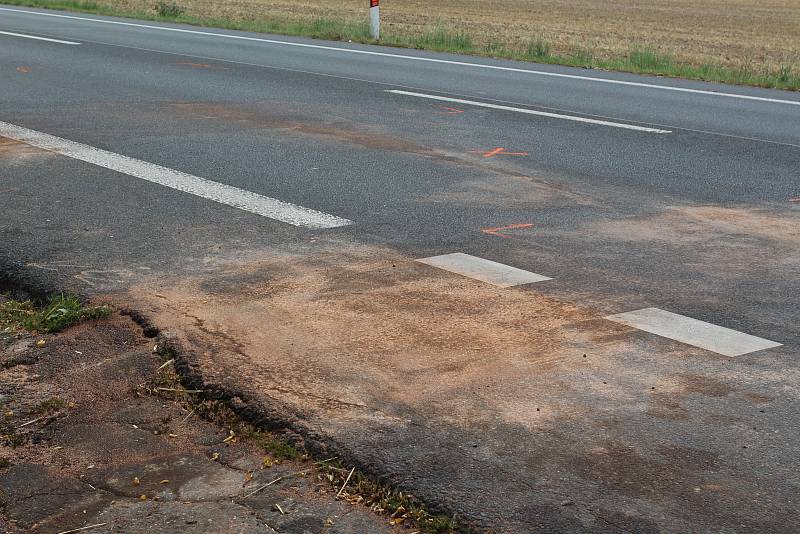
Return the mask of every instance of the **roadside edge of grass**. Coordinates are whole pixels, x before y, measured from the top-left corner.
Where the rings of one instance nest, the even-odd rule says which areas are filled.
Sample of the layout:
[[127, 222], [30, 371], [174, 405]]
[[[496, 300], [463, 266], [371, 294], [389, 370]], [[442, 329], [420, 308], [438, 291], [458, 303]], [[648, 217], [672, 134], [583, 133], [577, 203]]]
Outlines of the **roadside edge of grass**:
[[328, 40], [353, 42], [497, 58], [592, 69], [624, 72], [729, 84], [800, 91], [800, 66], [789, 62], [777, 65], [752, 65], [735, 68], [710, 63], [698, 65], [678, 62], [669, 53], [649, 44], [636, 45], [628, 54], [614, 58], [598, 58], [587, 48], [576, 47], [569, 54], [553, 54], [551, 43], [541, 36], [531, 38], [524, 49], [509, 48], [504, 43], [492, 42], [483, 47], [476, 46], [468, 34], [463, 31], [442, 26], [434, 28], [421, 36], [398, 35], [387, 32], [378, 42], [371, 38], [367, 22], [359, 23], [320, 18], [309, 21], [282, 21], [257, 18], [242, 20], [198, 17], [186, 14], [185, 9], [179, 3], [162, 1], [155, 5], [152, 12], [127, 10], [88, 0], [2, 0], [3, 4], [9, 5], [62, 10], [154, 21], [180, 23], [203, 27], [297, 36]]

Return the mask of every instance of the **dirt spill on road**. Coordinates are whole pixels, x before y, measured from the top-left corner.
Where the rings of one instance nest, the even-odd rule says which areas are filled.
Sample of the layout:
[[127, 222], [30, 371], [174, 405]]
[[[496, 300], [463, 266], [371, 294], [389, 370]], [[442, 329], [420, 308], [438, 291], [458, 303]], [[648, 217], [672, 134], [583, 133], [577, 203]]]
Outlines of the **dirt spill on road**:
[[[664, 506], [671, 518], [702, 514], [709, 506], [728, 510], [716, 491], [696, 494], [693, 488], [712, 483], [743, 496], [753, 491], [749, 479], [724, 473], [723, 454], [735, 459], [741, 449], [729, 438], [684, 437], [685, 428], [714, 428], [716, 432], [741, 435], [741, 425], [750, 423], [754, 395], [762, 393], [726, 368], [728, 360], [682, 344], [660, 342], [651, 336], [603, 319], [592, 310], [541, 295], [536, 286], [502, 289], [426, 266], [389, 249], [330, 239], [226, 260], [207, 259], [205, 273], [187, 278], [148, 282], [131, 289], [128, 298], [164, 330], [174, 332], [209, 389], [223, 389], [238, 403], [272, 424], [276, 420], [332, 454], [351, 455], [382, 477], [450, 508], [482, 509], [481, 488], [489, 487], [523, 518], [517, 531], [528, 531], [541, 514], [575, 519], [580, 512], [562, 511], [565, 496], [614, 513], [635, 508], [636, 520], [647, 521], [653, 506]], [[531, 499], [541, 499], [554, 509], [529, 511]]]
[[[429, 141], [395, 135], [378, 125], [354, 122], [340, 117], [331, 117], [320, 122], [319, 115], [325, 116], [326, 111], [320, 110], [317, 115], [311, 115], [306, 111], [278, 105], [201, 102], [176, 102], [168, 106], [180, 115], [206, 121], [214, 121], [225, 127], [249, 128], [255, 131], [281, 130], [281, 142], [286, 142], [289, 134], [348, 144], [360, 148], [371, 150], [380, 150], [414, 155], [441, 163], [483, 170], [508, 181], [486, 189], [479, 182], [466, 184], [464, 191], [455, 191], [446, 195], [448, 201], [472, 203], [477, 200], [484, 201], [495, 193], [494, 187], [504, 190], [505, 197], [518, 199], [522, 190], [522, 198], [542, 199], [542, 193], [574, 203], [590, 204], [591, 200], [585, 196], [580, 196], [564, 187], [552, 184], [538, 176], [533, 176], [528, 173], [516, 171], [504, 165], [471, 155], [456, 148], [443, 148], [440, 141]], [[435, 202], [438, 198], [430, 198]]]
[[[331, 248], [308, 254], [282, 254], [225, 267], [218, 275], [139, 286], [130, 293], [163, 327], [178, 332], [199, 351], [198, 359], [209, 380], [223, 384], [235, 375], [238, 384], [288, 403], [315, 419], [334, 417], [376, 417], [409, 422], [422, 414], [459, 425], [497, 419], [527, 426], [538, 425], [552, 418], [571, 418], [585, 409], [562, 394], [574, 387], [566, 377], [587, 365], [584, 355], [588, 343], [594, 348], [593, 358], [604, 348], [589, 341], [589, 335], [574, 325], [594, 319], [592, 312], [522, 289], [505, 290], [430, 268], [387, 250], [369, 247]], [[616, 333], [618, 324], [593, 322], [593, 331], [604, 327]], [[547, 395], [558, 395], [563, 400], [548, 402]], [[613, 348], [618, 340], [605, 343]]]
[[593, 225], [597, 233], [626, 241], [655, 241], [678, 244], [695, 244], [699, 242], [711, 242], [719, 238], [728, 238], [727, 244], [751, 245], [760, 238], [778, 246], [790, 246], [795, 247], [800, 244], [800, 224], [797, 216], [787, 216], [762, 209], [742, 208], [731, 208], [715, 206], [693, 206], [672, 208], [656, 214], [615, 221], [603, 221]]
[[41, 159], [51, 157], [52, 153], [12, 139], [0, 136], [0, 163], [7, 163], [13, 166], [23, 165]]
[[284, 130], [300, 134], [325, 137], [352, 144], [364, 148], [413, 153], [429, 156], [437, 155], [436, 151], [405, 139], [362, 127], [358, 129], [348, 121], [338, 121], [323, 123], [285, 109], [262, 106], [249, 106], [233, 104], [192, 102], [171, 104], [173, 108], [187, 114], [201, 116], [210, 119], [220, 119], [229, 123], [238, 122], [257, 128]]
[[498, 207], [504, 209], [529, 209], [533, 206], [547, 206], [550, 210], [555, 206], [591, 206], [595, 204], [590, 196], [572, 191], [567, 187], [556, 185], [540, 179], [527, 176], [509, 174], [506, 179], [491, 182], [480, 178], [466, 179], [451, 186], [449, 190], [433, 193], [419, 200], [423, 202], [436, 203], [442, 202], [464, 206], [481, 206]]

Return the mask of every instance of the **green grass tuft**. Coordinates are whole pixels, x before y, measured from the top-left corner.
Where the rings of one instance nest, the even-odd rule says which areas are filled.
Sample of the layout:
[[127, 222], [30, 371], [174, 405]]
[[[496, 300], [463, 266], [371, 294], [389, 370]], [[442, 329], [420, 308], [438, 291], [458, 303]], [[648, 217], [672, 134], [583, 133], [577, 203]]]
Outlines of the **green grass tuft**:
[[670, 55], [662, 53], [653, 47], [649, 46], [641, 47], [637, 46], [630, 52], [629, 61], [632, 68], [644, 72], [668, 72], [673, 70], [674, 61]]
[[493, 57], [497, 57], [501, 58], [510, 56], [510, 51], [501, 42], [492, 41], [485, 46], [483, 50], [483, 54]]
[[474, 52], [474, 47], [471, 39], [467, 34], [462, 31], [455, 31], [440, 27], [419, 37], [411, 40], [414, 48], [432, 50], [452, 52], [462, 52], [467, 53]]
[[528, 44], [527, 50], [527, 54], [530, 58], [539, 60], [547, 58], [551, 56], [551, 46], [549, 42], [540, 37], [533, 40]]
[[155, 6], [155, 10], [159, 17], [166, 18], [175, 18], [179, 17], [185, 13], [185, 8], [181, 7], [181, 6], [174, 2], [168, 3], [170, 2], [161, 1]]
[[85, 307], [76, 296], [62, 294], [52, 296], [46, 306], [38, 308], [30, 301], [24, 301], [8, 300], [0, 304], [0, 329], [8, 332], [25, 330], [40, 333], [50, 333], [57, 332], [83, 321], [107, 316], [112, 312], [108, 306], [90, 307]]
[[44, 401], [43, 401], [36, 406], [33, 411], [36, 414], [42, 414], [47, 415], [56, 412], [60, 410], [66, 406], [66, 402], [62, 399], [58, 397], [53, 397]]
[[595, 64], [595, 60], [590, 49], [586, 48], [575, 48], [571, 55], [567, 57], [565, 63], [569, 65], [587, 68], [592, 68]]
[[279, 462], [286, 460], [292, 460], [300, 458], [302, 454], [300, 451], [282, 438], [256, 428], [250, 425], [241, 425], [240, 431], [245, 438], [249, 439], [259, 447], [269, 453], [271, 458]]

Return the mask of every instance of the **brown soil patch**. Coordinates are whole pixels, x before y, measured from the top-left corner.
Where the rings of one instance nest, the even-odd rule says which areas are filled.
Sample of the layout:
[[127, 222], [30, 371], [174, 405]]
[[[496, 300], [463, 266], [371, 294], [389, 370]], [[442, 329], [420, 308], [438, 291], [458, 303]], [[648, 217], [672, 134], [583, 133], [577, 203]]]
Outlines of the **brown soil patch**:
[[[661, 492], [676, 492], [675, 479], [692, 478], [699, 478], [703, 471], [715, 469], [719, 463], [716, 455], [703, 450], [669, 445], [662, 445], [657, 448], [658, 452], [665, 460], [647, 455], [632, 446], [617, 442], [607, 442], [588, 450], [577, 470], [585, 478], [595, 480], [609, 487], [626, 494], [636, 496], [646, 496], [655, 490]], [[688, 488], [676, 491], [689, 495]]]
[[50, 157], [52, 153], [15, 140], [0, 136], [0, 163], [7, 163], [13, 166], [21, 165], [43, 158]]
[[351, 144], [363, 148], [413, 153], [425, 156], [431, 156], [439, 154], [433, 150], [404, 139], [378, 132], [365, 130], [362, 124], [357, 131], [351, 122], [343, 121], [328, 123], [321, 123], [317, 120], [279, 109], [272, 109], [267, 106], [251, 106], [209, 103], [174, 103], [173, 107], [181, 112], [210, 119], [220, 119], [228, 123], [234, 123], [259, 129], [281, 130], [307, 136], [317, 136]]
[[715, 241], [724, 237], [727, 246], [736, 246], [737, 242], [744, 243], [752, 243], [753, 238], [762, 239], [777, 246], [797, 247], [800, 243], [800, 224], [796, 215], [783, 215], [757, 209], [731, 208], [712, 206], [671, 208], [655, 215], [642, 216], [618, 221], [600, 222], [594, 228], [598, 233], [628, 241], [646, 242], [653, 241], [680, 244], [692, 244]]
[[420, 200], [426, 202], [444, 202], [466, 206], [495, 206], [507, 209], [529, 209], [533, 206], [541, 205], [550, 207], [557, 206], [586, 206], [593, 205], [594, 201], [590, 196], [572, 191], [565, 187], [552, 184], [538, 177], [524, 176], [518, 176], [498, 172], [500, 175], [496, 181], [476, 180], [467, 179], [455, 185], [448, 191], [434, 193]]
[[[766, 264], [792, 269], [800, 269], [800, 256], [796, 253], [800, 245], [800, 222], [797, 216], [789, 210], [781, 212], [755, 208], [728, 208], [713, 206], [696, 206], [692, 207], [671, 208], [659, 213], [620, 220], [602, 221], [591, 225], [587, 229], [591, 234], [624, 242], [656, 245], [683, 257], [686, 266], [704, 273], [719, 272], [719, 276], [729, 278], [750, 277], [753, 273], [764, 269]], [[724, 272], [719, 270], [724, 265]]]
[[697, 394], [714, 397], [724, 397], [735, 390], [732, 386], [720, 380], [709, 377], [698, 375], [684, 375], [683, 378], [685, 388], [684, 391], [688, 394]]
[[746, 399], [756, 404], [766, 404], [771, 402], [775, 400], [775, 398], [770, 396], [757, 393], [750, 392], [743, 395]]

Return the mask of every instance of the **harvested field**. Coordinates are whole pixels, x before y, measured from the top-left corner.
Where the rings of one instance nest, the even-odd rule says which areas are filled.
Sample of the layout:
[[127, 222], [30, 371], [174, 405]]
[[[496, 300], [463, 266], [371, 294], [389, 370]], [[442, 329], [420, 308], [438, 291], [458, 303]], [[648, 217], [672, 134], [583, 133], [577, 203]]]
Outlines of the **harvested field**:
[[[386, 36], [416, 37], [439, 27], [464, 31], [476, 47], [496, 49], [525, 49], [531, 40], [542, 38], [552, 45], [552, 54], [569, 55], [580, 49], [589, 50], [595, 57], [610, 59], [627, 55], [636, 46], [651, 46], [671, 55], [678, 61], [698, 65], [709, 63], [738, 68], [749, 66], [757, 70], [766, 67], [800, 63], [800, 0], [642, 0], [636, 1], [602, 0], [443, 0], [435, 3], [419, 0], [384, 0], [381, 8]], [[223, 2], [208, 0], [178, 0], [186, 15], [202, 18], [241, 20], [256, 18], [282, 22], [308, 21], [321, 18], [353, 22], [366, 20], [367, 0], [308, 0], [304, 2], [265, 0], [238, 0]], [[153, 11], [153, 2], [149, 0], [104, 0], [107, 4], [127, 10]]]

